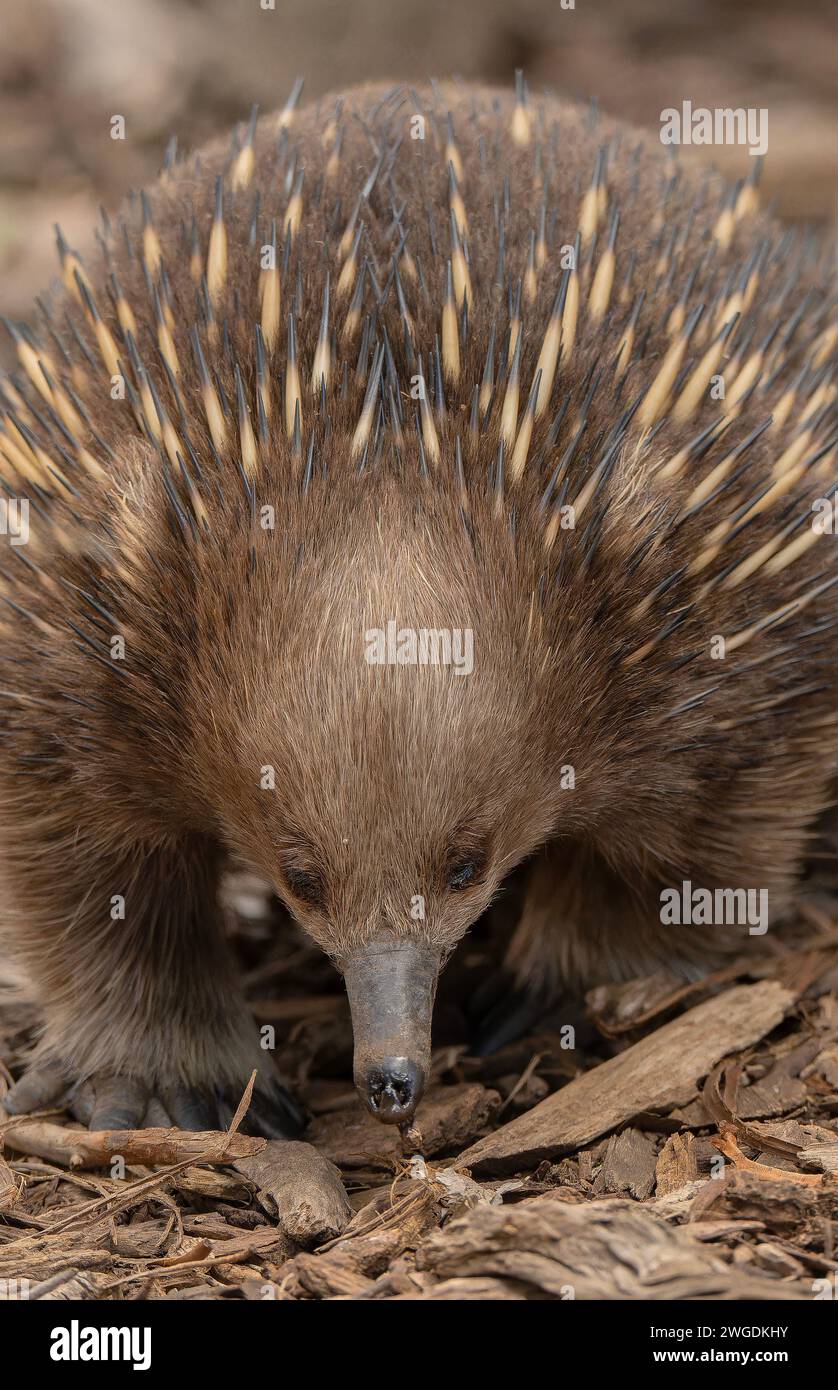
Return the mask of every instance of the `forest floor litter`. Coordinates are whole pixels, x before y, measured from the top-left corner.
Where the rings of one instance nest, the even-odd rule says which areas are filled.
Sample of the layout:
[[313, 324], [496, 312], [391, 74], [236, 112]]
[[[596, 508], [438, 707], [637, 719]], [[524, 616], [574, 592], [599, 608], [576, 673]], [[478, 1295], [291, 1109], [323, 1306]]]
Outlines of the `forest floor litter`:
[[34, 1021], [22, 1003], [0, 1004], [0, 1298], [319, 1300], [726, 1299], [813, 1299], [838, 1289], [838, 891], [814, 875], [793, 929], [694, 984], [663, 970], [651, 977], [598, 987], [545, 1013], [534, 1030], [485, 1058], [469, 1054], [469, 1004], [491, 980], [505, 901], [462, 944], [440, 983], [431, 1082], [409, 1142], [365, 1112], [351, 1082], [352, 1029], [340, 979], [320, 953], [302, 941], [277, 903], [255, 882], [239, 874], [228, 885], [230, 925], [255, 1019], [275, 1030], [275, 1051], [266, 1053], [312, 1116], [301, 1142], [264, 1141], [239, 1131], [248, 1094], [229, 1133], [192, 1134], [169, 1128], [91, 1134], [61, 1110], [11, 1118], [2, 1108], [3, 1084], [19, 1073]]

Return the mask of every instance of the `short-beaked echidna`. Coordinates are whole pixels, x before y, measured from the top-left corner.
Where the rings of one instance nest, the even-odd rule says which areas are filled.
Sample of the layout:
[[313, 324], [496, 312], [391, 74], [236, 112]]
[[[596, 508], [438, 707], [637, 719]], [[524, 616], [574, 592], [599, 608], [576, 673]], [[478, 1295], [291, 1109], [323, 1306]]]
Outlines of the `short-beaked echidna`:
[[[740, 939], [730, 927], [666, 923], [661, 895], [674, 885], [768, 892], [773, 924], [787, 911], [815, 820], [833, 798], [836, 770], [836, 540], [816, 520], [834, 501], [836, 316], [826, 254], [810, 233], [784, 229], [759, 210], [755, 176], [730, 189], [709, 172], [683, 168], [655, 139], [550, 98], [533, 100], [519, 81], [516, 94], [459, 86], [367, 88], [256, 122], [184, 162], [170, 160], [159, 182], [101, 227], [98, 255], [85, 262], [59, 238], [63, 283], [27, 327], [11, 325], [21, 368], [1, 381], [0, 451], [8, 515], [28, 499], [30, 543], [10, 535], [2, 553], [2, 933], [43, 1006], [44, 1034], [8, 1105], [22, 1111], [81, 1078], [97, 1077], [96, 1126], [137, 1123], [152, 1093], [183, 1126], [215, 1124], [264, 1056], [231, 974], [216, 888], [229, 856], [255, 866], [344, 973], [353, 1010], [357, 1085], [382, 1119], [411, 1116], [428, 1066], [432, 1004], [439, 966], [517, 864], [531, 856], [522, 916], [505, 961], [528, 988], [643, 971], [664, 960], [690, 973]], [[261, 1082], [255, 1122], [269, 1134], [293, 1129], [296, 1107], [273, 1077]]]

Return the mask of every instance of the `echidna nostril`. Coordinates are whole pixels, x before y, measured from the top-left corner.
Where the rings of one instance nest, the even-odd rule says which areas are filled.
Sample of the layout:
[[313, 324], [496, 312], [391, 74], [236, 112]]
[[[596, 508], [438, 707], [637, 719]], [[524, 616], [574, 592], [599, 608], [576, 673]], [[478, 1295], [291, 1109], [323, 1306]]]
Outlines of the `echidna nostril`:
[[424, 1074], [418, 1066], [406, 1057], [385, 1058], [378, 1066], [370, 1068], [365, 1079], [365, 1089], [367, 1102], [370, 1109], [378, 1118], [387, 1122], [401, 1122], [412, 1117], [424, 1088]]

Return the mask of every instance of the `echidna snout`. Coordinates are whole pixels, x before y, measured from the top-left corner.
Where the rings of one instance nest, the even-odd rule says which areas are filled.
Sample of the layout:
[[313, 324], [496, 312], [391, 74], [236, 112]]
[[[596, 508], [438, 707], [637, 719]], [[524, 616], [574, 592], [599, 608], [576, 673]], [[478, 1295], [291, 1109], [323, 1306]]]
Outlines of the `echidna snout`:
[[440, 962], [439, 952], [418, 941], [375, 939], [355, 953], [345, 967], [344, 974], [351, 1009], [354, 1039], [354, 1078], [357, 1089], [371, 1112], [384, 1123], [403, 1123], [411, 1119], [423, 1094], [430, 1063], [431, 1018]]

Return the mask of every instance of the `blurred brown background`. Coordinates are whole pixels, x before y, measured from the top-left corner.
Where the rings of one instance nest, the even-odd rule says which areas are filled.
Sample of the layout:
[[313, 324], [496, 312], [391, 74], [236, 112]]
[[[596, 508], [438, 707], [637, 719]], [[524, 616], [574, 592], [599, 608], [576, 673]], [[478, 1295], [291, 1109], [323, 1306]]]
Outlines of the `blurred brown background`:
[[[765, 185], [786, 217], [830, 221], [836, 212], [838, 157], [838, 30], [835, 0], [677, 0], [576, 0], [575, 9], [562, 9], [562, 0], [274, 0], [274, 10], [261, 8], [271, 0], [0, 0], [0, 311], [20, 318], [54, 273], [53, 224], [59, 220], [70, 242], [82, 250], [89, 244], [99, 202], [112, 209], [127, 190], [154, 177], [172, 132], [185, 149], [245, 118], [254, 100], [266, 111], [283, 103], [297, 73], [305, 76], [307, 98], [362, 80], [450, 75], [508, 83], [516, 66], [525, 69], [530, 86], [599, 99], [602, 109], [657, 128], [661, 109], [690, 98], [695, 105], [765, 107], [769, 113]], [[745, 150], [725, 147], [713, 150], [713, 159], [738, 177], [748, 170]], [[117, 113], [126, 119], [127, 140], [111, 141], [109, 119]]]

